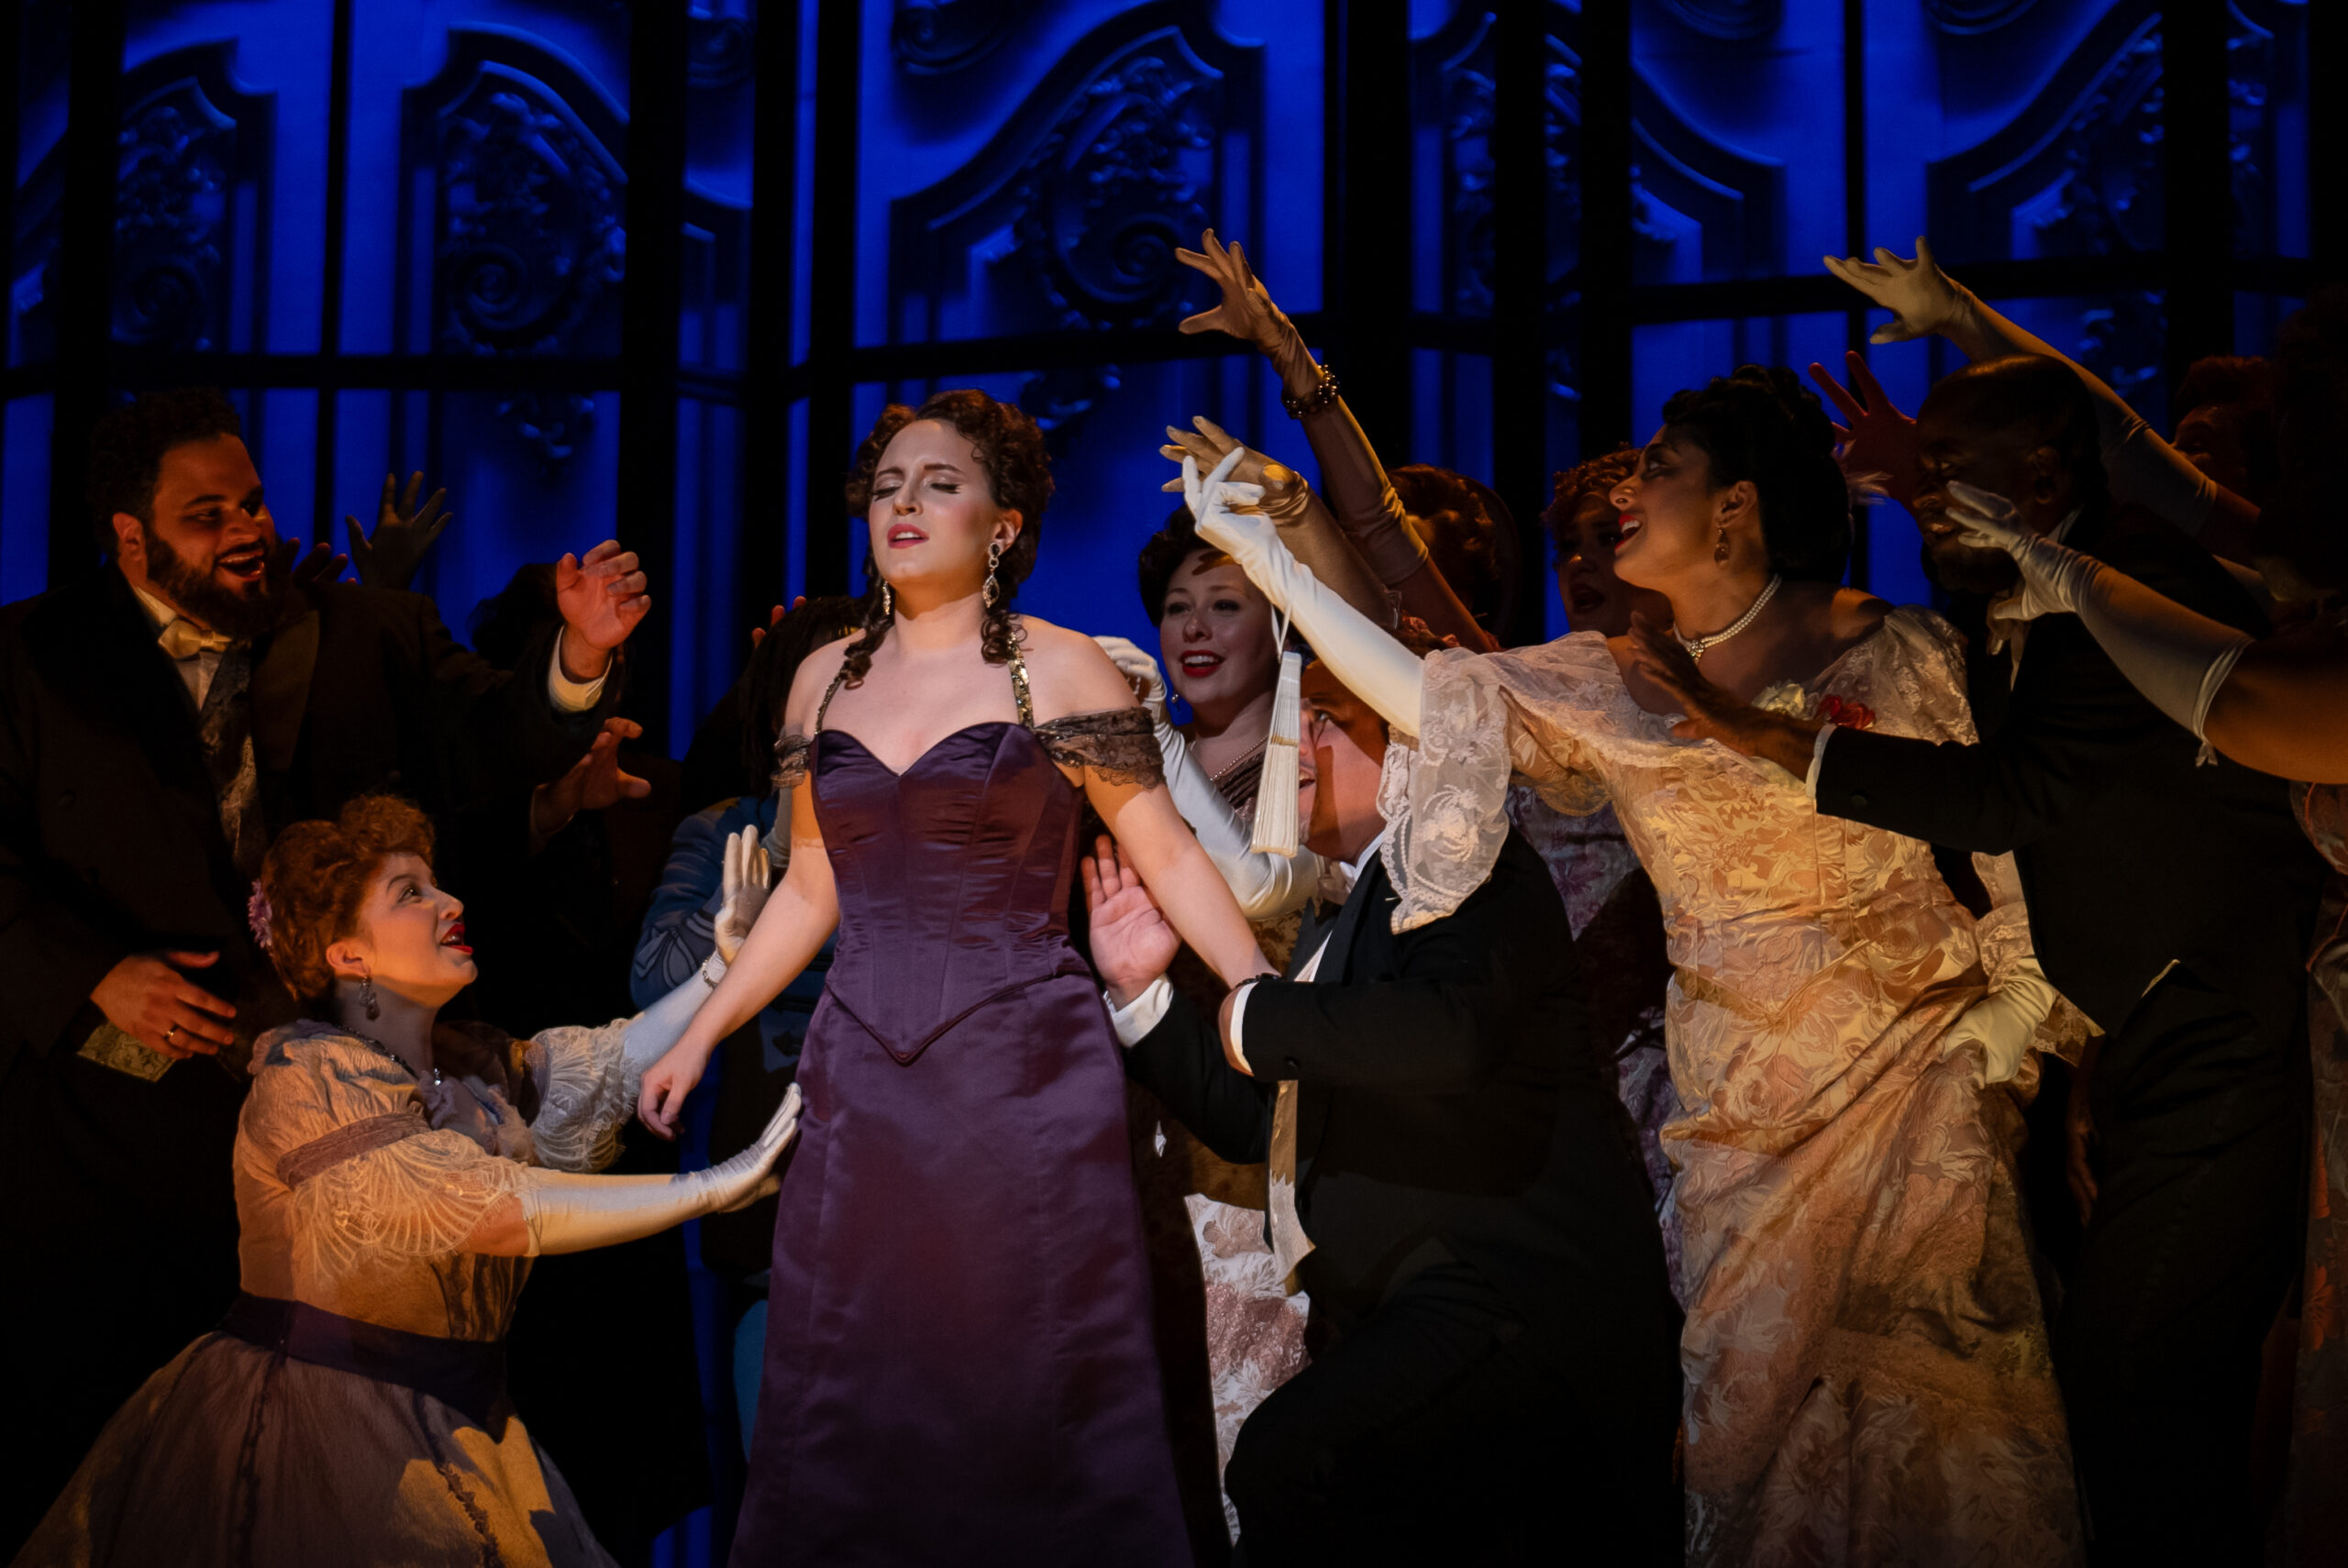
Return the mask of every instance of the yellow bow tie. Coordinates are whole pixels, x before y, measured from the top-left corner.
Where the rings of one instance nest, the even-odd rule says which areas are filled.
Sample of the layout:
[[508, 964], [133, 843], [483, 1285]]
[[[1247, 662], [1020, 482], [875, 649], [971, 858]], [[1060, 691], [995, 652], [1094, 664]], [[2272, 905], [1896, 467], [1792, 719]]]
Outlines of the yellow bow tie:
[[182, 661], [195, 657], [205, 653], [224, 653], [234, 645], [235, 639], [224, 635], [205, 631], [184, 617], [172, 620], [159, 635], [159, 645], [170, 657]]

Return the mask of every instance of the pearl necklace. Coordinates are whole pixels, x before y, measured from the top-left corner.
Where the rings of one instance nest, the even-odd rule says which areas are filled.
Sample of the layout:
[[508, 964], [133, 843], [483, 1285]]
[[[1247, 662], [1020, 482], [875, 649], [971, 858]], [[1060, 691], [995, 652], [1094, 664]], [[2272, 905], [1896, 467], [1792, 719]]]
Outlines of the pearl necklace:
[[1709, 650], [1734, 637], [1749, 627], [1760, 613], [1771, 601], [1783, 580], [1780, 575], [1773, 574], [1758, 595], [1747, 609], [1725, 629], [1708, 635], [1690, 637], [1678, 634], [1675, 626], [1674, 635], [1690, 655], [1692, 660], [1699, 662]]

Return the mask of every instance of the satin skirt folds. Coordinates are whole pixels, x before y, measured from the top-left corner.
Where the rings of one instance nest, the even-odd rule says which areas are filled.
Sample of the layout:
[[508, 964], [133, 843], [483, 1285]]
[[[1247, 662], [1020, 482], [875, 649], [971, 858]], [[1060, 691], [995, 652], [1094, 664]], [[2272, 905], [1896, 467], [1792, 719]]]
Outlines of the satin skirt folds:
[[610, 1568], [561, 1475], [503, 1405], [484, 1421], [420, 1387], [304, 1360], [227, 1331], [201, 1337], [148, 1381], [118, 1411], [16, 1561], [17, 1568], [318, 1568], [322, 1565], [497, 1563], [506, 1568]]
[[1098, 990], [1085, 975], [1059, 973], [994, 997], [903, 1061], [833, 995], [819, 1007], [803, 1054], [801, 1143], [784, 1176], [774, 1253], [766, 1363], [746, 1500], [733, 1554], [737, 1568], [791, 1563], [1150, 1565], [1189, 1562], [1153, 1347], [1150, 1290], [1128, 1146], [1122, 1062]]

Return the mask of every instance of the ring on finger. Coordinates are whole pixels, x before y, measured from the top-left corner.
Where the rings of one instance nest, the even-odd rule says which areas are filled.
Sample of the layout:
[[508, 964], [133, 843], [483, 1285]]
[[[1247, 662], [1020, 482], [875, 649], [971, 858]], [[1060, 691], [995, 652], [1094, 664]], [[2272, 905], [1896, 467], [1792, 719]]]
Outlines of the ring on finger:
[[176, 1033], [180, 1032], [181, 1026], [175, 1023], [167, 1030], [162, 1043], [167, 1047], [171, 1045]]

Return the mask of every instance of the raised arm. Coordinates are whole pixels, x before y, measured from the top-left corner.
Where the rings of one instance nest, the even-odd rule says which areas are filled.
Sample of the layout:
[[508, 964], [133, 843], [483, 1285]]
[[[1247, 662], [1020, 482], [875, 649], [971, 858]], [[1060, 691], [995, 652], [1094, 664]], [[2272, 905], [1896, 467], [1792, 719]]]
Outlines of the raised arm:
[[2235, 763], [2311, 784], [2348, 782], [2348, 636], [2337, 616], [2318, 619], [2262, 640], [2179, 604], [2125, 573], [2020, 526], [2003, 499], [1961, 485], [1954, 518], [1975, 542], [2004, 548], [2017, 559], [2029, 591], [2051, 608], [2076, 613], [2128, 681], [2161, 712]]
[[1888, 343], [1938, 334], [1975, 360], [2024, 354], [2060, 359], [2077, 374], [2095, 400], [2103, 459], [2116, 498], [2143, 506], [2228, 554], [2238, 554], [2259, 508], [2212, 480], [2154, 430], [2099, 376], [1991, 308], [1939, 268], [1925, 237], [1918, 237], [1916, 258], [1906, 260], [1879, 247], [1871, 264], [1857, 259], [1824, 258], [1826, 269], [1895, 316], [1873, 334], [1872, 342]]
[[1177, 250], [1178, 259], [1215, 280], [1224, 296], [1217, 305], [1180, 324], [1186, 334], [1218, 329], [1252, 344], [1267, 356], [1282, 380], [1285, 405], [1303, 425], [1338, 523], [1382, 583], [1395, 593], [1404, 613], [1423, 619], [1438, 635], [1456, 635], [1463, 646], [1482, 650], [1495, 646], [1453, 591], [1423, 545], [1368, 437], [1339, 395], [1335, 380], [1316, 361], [1297, 329], [1271, 300], [1237, 244], [1224, 248], [1211, 230], [1202, 235], [1202, 251]]
[[1311, 899], [1327, 866], [1322, 857], [1301, 847], [1293, 857], [1251, 849], [1251, 835], [1190, 749], [1186, 738], [1167, 720], [1163, 678], [1154, 658], [1124, 638], [1101, 635], [1095, 639], [1123, 675], [1135, 685], [1151, 719], [1169, 794], [1176, 809], [1230, 889], [1245, 917], [1268, 921], [1299, 908]]

